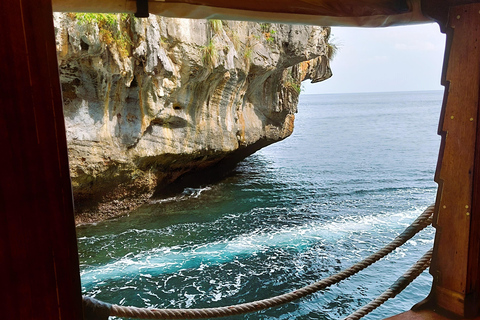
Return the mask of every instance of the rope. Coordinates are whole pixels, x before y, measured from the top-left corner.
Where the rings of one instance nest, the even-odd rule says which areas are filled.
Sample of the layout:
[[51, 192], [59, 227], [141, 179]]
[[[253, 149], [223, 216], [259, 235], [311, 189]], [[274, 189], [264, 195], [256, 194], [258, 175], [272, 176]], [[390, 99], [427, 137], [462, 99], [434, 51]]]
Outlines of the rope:
[[424, 271], [429, 265], [432, 257], [433, 249], [430, 249], [429, 251], [399, 278], [397, 280], [393, 285], [376, 298], [367, 304], [345, 318], [342, 320], [357, 320], [365, 316], [372, 311], [377, 308], [389, 299], [394, 297], [404, 289]]
[[142, 308], [114, 305], [110, 305], [110, 316], [135, 318], [140, 319], [202, 319], [231, 316], [254, 312], [279, 306], [299, 299], [319, 291], [339, 282], [357, 273], [379, 260], [410, 239], [417, 233], [432, 223], [432, 216], [434, 209], [434, 205], [431, 205], [408, 227], [390, 243], [365, 259], [342, 271], [326, 278], [297, 290], [270, 298], [252, 302], [216, 308], [192, 309], [158, 309]]

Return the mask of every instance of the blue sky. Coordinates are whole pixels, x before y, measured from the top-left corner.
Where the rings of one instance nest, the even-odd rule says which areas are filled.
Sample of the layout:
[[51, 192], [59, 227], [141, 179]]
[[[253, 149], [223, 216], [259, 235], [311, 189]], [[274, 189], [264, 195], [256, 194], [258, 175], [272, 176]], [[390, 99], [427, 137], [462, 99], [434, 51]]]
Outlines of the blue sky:
[[440, 85], [445, 43], [445, 35], [440, 32], [438, 25], [433, 23], [420, 25], [371, 29], [365, 28], [332, 27], [332, 42], [339, 46], [339, 51], [331, 63], [333, 77], [323, 82], [312, 84], [308, 81], [303, 82], [304, 94], [364, 92], [413, 91], [424, 90], [444, 90]]

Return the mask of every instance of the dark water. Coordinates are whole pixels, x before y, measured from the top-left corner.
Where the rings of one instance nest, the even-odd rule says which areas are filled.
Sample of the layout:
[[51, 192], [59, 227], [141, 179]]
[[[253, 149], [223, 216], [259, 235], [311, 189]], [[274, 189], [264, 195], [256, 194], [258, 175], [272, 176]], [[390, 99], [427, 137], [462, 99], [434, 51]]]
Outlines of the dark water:
[[[442, 92], [397, 93], [330, 95], [309, 95], [301, 96], [294, 134], [283, 142], [270, 146], [250, 157], [239, 165], [234, 175], [217, 184], [186, 190], [179, 196], [164, 200], [152, 201], [127, 217], [78, 228], [83, 293], [111, 303], [162, 308], [209, 307], [241, 303], [287, 292], [311, 283], [341, 270], [360, 260], [389, 241], [435, 200], [436, 186], [433, 180], [440, 138], [436, 135]], [[429, 228], [403, 246], [370, 268], [340, 284], [295, 303], [274, 309], [227, 319], [341, 319], [382, 292], [433, 245], [434, 228]], [[432, 277], [425, 271], [409, 288], [366, 318], [379, 319], [408, 309], [428, 294]]]

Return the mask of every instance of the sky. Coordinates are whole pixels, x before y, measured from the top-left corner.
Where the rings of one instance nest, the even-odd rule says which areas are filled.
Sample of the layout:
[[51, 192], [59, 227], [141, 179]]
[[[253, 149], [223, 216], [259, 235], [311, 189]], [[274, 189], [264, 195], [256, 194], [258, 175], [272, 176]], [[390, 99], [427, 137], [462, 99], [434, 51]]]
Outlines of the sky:
[[331, 64], [333, 74], [332, 78], [320, 83], [312, 84], [308, 81], [303, 82], [303, 94], [346, 93], [361, 92], [419, 91], [424, 90], [444, 90], [440, 83], [445, 44], [445, 35], [441, 33], [437, 24], [430, 23], [421, 25], [381, 28], [332, 27], [331, 42], [337, 45], [339, 49]]

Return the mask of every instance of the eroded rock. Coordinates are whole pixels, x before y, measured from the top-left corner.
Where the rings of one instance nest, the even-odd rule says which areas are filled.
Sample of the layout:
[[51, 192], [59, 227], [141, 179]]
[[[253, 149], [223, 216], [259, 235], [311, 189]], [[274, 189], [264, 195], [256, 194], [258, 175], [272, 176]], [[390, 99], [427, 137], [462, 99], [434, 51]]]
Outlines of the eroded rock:
[[317, 82], [330, 78], [327, 43], [330, 30], [322, 27], [243, 22], [176, 19], [151, 16], [147, 19], [137, 19], [124, 15], [115, 15], [116, 23], [108, 25], [97, 15], [55, 14], [57, 50], [61, 75], [72, 181], [77, 215], [81, 221], [89, 221], [124, 213], [148, 199], [155, 191], [161, 193], [180, 180], [186, 183], [222, 175], [239, 161], [260, 148], [289, 136], [293, 130], [301, 81], [308, 79]]

